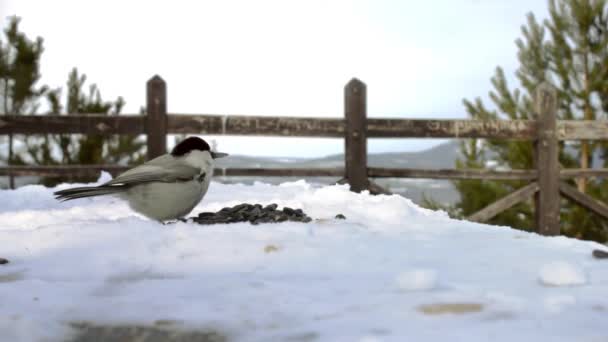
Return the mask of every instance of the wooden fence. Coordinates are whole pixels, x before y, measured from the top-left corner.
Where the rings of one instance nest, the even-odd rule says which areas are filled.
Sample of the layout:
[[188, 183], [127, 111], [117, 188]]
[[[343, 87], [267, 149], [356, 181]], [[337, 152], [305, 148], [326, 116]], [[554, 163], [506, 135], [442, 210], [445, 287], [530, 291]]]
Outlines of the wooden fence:
[[[56, 116], [0, 116], [0, 135], [19, 134], [95, 134], [102, 135], [125, 134], [142, 134], [147, 136], [148, 159], [166, 153], [167, 134], [240, 135], [295, 137], [322, 137], [343, 138], [345, 142], [345, 167], [325, 169], [278, 169], [258, 168], [215, 170], [220, 174], [228, 176], [293, 176], [304, 177], [321, 176], [342, 177], [341, 182], [349, 183], [353, 191], [369, 190], [374, 193], [385, 192], [369, 178], [392, 177], [450, 179], [527, 180], [532, 182], [469, 217], [473, 221], [484, 222], [507, 209], [534, 196], [536, 206], [537, 232], [546, 235], [559, 235], [559, 194], [608, 219], [608, 207], [564, 182], [568, 178], [608, 176], [608, 169], [561, 169], [558, 160], [559, 140], [608, 140], [608, 121], [556, 121], [557, 106], [556, 90], [545, 84], [538, 88], [535, 101], [538, 120], [524, 121], [499, 120], [495, 121], [367, 118], [366, 85], [355, 78], [346, 84], [344, 91], [344, 118], [278, 117], [238, 115], [190, 115], [168, 114], [166, 84], [158, 75], [147, 81], [147, 115], [128, 115], [112, 116], [87, 114]], [[535, 144], [537, 169], [500, 171], [471, 169], [439, 169], [375, 168], [367, 166], [367, 138], [476, 138], [528, 140]], [[0, 168], [0, 175], [21, 176], [29, 175], [44, 176], [69, 176], [96, 175], [103, 169], [115, 175], [128, 167], [114, 165], [26, 166], [9, 166]]]

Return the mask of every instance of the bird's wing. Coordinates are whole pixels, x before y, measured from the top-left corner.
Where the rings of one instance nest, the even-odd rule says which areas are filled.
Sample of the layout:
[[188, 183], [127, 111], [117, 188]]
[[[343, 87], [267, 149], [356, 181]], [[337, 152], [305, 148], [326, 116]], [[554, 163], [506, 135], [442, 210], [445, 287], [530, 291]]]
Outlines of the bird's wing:
[[201, 174], [201, 169], [182, 163], [177, 163], [172, 165], [163, 167], [156, 165], [144, 164], [142, 165], [127, 171], [108, 182], [103, 184], [102, 186], [109, 186], [124, 185], [128, 186], [151, 182], [176, 182], [193, 180]]

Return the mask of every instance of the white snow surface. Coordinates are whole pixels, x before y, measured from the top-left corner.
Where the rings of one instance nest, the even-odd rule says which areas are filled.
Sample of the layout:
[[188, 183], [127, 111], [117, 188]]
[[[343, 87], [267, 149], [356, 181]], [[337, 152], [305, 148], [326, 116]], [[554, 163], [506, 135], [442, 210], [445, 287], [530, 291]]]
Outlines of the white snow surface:
[[539, 278], [542, 284], [549, 286], [571, 286], [582, 285], [587, 282], [586, 275], [581, 267], [572, 263], [563, 261], [555, 261], [541, 267]]
[[436, 270], [426, 269], [416, 269], [412, 270], [406, 271], [398, 275], [397, 282], [399, 289], [406, 291], [425, 290], [429, 290], [434, 288], [437, 286], [437, 282], [438, 276]]
[[[253, 226], [248, 223], [202, 226], [193, 223], [159, 224], [132, 212], [125, 203], [108, 196], [60, 203], [54, 199], [51, 192], [74, 185], [63, 184], [54, 189], [31, 185], [14, 190], [0, 191], [0, 255], [11, 262], [0, 266], [0, 341], [65, 341], [71, 332], [69, 323], [86, 321], [101, 324], [152, 324], [159, 321], [178, 321], [178, 329], [210, 328], [238, 341], [608, 341], [608, 262], [592, 259], [591, 249], [606, 247], [599, 244], [560, 237], [545, 237], [512, 229], [449, 219], [445, 213], [420, 208], [404, 197], [351, 193], [346, 186], [316, 187], [302, 181], [274, 186], [261, 183], [250, 185], [212, 183], [208, 194], [192, 214], [247, 202], [301, 208], [316, 220], [308, 224], [291, 222]], [[333, 220], [337, 213], [345, 214], [347, 220]]]

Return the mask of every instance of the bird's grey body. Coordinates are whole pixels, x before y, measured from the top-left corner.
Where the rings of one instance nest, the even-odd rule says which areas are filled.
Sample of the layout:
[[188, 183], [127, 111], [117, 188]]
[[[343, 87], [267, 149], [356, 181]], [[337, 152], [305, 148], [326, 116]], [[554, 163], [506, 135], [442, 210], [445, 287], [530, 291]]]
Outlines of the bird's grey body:
[[[166, 182], [145, 182], [127, 189], [120, 197], [126, 200], [133, 210], [155, 220], [164, 221], [184, 217], [202, 200], [208, 190], [213, 171], [212, 158], [195, 158], [191, 155], [186, 157], [183, 164], [175, 164], [169, 177], [165, 174]], [[162, 165], [167, 164], [167, 159], [173, 158], [169, 155], [164, 155], [154, 159], [147, 163], [124, 173], [117, 177], [116, 181], [122, 178], [149, 172], [152, 175], [162, 175]], [[200, 151], [192, 151], [193, 154], [208, 153]], [[180, 202], [178, 207], [170, 204]], [[197, 160], [202, 160], [202, 163]]]
[[[209, 183], [204, 184], [191, 182], [185, 182], [173, 184], [166, 183], [153, 186], [146, 184], [139, 185], [134, 188], [127, 190], [125, 194], [118, 195], [127, 201], [129, 205], [133, 210], [153, 219], [160, 221], [165, 221], [180, 218], [186, 216], [202, 200], [208, 189]], [[183, 205], [178, 208], [171, 206], [165, 205], [165, 200], [172, 201], [182, 201]]]
[[[105, 195], [115, 195], [127, 201], [131, 209], [159, 222], [181, 218], [188, 214], [204, 197], [208, 189], [213, 172], [213, 159], [226, 155], [210, 151], [205, 141], [200, 149], [197, 144], [193, 150], [191, 146], [178, 145], [171, 153], [158, 157], [125, 172], [110, 181], [95, 187], [84, 187], [68, 189], [56, 192], [57, 198], [61, 200], [68, 200], [86, 197]], [[199, 138], [187, 138], [191, 139], [203, 140]]]

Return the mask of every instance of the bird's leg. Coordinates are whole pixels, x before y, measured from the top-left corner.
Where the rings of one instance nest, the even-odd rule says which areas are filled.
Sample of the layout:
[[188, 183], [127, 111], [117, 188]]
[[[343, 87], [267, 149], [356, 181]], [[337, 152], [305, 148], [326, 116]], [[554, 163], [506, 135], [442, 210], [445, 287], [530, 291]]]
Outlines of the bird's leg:
[[189, 221], [185, 218], [181, 217], [174, 220], [165, 221], [161, 221], [161, 222], [163, 225], [176, 224], [174, 223], [182, 222], [186, 223]]

